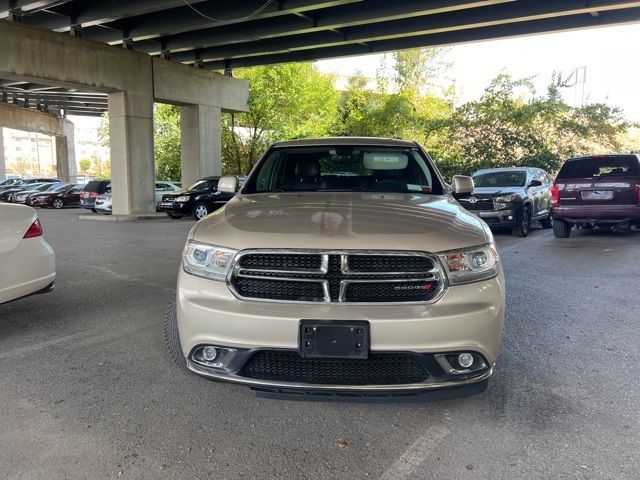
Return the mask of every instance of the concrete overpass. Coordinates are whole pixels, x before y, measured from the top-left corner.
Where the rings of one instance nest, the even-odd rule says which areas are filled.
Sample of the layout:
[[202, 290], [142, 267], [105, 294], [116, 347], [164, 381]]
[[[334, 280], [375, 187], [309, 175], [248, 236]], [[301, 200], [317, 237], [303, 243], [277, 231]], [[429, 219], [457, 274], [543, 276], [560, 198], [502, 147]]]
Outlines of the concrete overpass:
[[0, 0], [0, 27], [0, 100], [55, 114], [99, 115], [108, 109], [110, 113], [112, 170], [115, 214], [146, 213], [153, 211], [152, 105], [155, 100], [182, 106], [182, 143], [183, 183], [220, 171], [220, 112], [247, 110], [248, 84], [210, 71], [229, 73], [240, 67], [375, 53], [418, 47], [442, 45], [640, 21], [640, 1], [620, 0], [237, 0], [233, 2], [222, 0]]
[[57, 177], [64, 181], [75, 182], [77, 174], [74, 140], [74, 124], [64, 117], [32, 109], [28, 109], [12, 104], [0, 102], [0, 179], [5, 176], [5, 163], [2, 128], [8, 128], [39, 133], [54, 137]]

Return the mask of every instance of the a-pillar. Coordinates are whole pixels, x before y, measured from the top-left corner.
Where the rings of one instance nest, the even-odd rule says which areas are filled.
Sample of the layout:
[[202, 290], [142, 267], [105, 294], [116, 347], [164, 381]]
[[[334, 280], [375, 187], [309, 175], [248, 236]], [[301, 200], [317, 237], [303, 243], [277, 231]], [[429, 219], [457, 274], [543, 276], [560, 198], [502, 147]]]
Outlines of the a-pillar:
[[141, 214], [151, 214], [155, 212], [154, 192], [155, 188], [155, 179], [153, 145], [153, 100], [150, 91], [148, 95], [126, 92], [117, 92], [108, 94], [111, 165], [111, 178], [113, 197], [113, 213], [122, 215]]
[[186, 188], [200, 178], [206, 176], [221, 175], [221, 109], [217, 107], [200, 105], [181, 106], [181, 160], [182, 186]]
[[0, 179], [4, 179], [6, 176], [5, 152], [4, 149], [4, 130], [1, 126], [0, 129]]

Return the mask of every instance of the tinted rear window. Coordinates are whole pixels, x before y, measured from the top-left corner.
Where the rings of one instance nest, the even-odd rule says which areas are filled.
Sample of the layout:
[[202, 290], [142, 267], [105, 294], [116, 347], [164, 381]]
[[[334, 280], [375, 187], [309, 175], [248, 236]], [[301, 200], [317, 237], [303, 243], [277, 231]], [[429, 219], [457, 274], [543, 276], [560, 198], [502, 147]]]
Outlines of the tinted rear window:
[[587, 157], [565, 162], [558, 175], [558, 179], [583, 178], [599, 178], [605, 176], [640, 176], [640, 170], [639, 163], [636, 156], [610, 156], [606, 157]]
[[106, 185], [110, 182], [104, 181], [91, 181], [82, 189], [86, 192], [97, 192], [101, 193], [105, 191], [106, 187]]

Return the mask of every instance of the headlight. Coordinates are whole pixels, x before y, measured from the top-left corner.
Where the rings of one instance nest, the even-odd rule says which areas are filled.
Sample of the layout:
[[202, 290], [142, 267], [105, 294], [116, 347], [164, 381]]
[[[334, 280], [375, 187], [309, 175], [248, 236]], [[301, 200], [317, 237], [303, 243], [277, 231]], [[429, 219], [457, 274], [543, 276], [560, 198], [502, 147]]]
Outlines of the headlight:
[[462, 250], [442, 252], [438, 254], [445, 267], [450, 284], [454, 285], [474, 282], [488, 279], [497, 275], [498, 271], [498, 267], [499, 257], [493, 244], [489, 244]]
[[237, 250], [200, 243], [190, 240], [185, 246], [182, 257], [184, 270], [188, 273], [213, 280], [224, 281], [231, 266], [232, 262]]
[[506, 203], [519, 200], [521, 199], [520, 195], [516, 194], [508, 194], [510, 195], [505, 195], [492, 198], [495, 203]]
[[175, 199], [176, 202], [187, 202], [190, 200], [190, 196], [186, 195], [184, 196], [180, 196], [176, 198]]

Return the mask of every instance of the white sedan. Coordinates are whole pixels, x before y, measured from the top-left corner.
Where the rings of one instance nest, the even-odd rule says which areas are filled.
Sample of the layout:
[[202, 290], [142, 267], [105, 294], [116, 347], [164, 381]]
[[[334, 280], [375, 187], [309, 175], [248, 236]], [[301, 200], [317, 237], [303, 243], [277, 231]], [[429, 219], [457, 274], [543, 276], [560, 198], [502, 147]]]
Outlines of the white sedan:
[[34, 209], [28, 206], [13, 204], [0, 204], [0, 304], [36, 293], [42, 293], [52, 290], [56, 276], [55, 265], [54, 251], [44, 239], [41, 225]]

